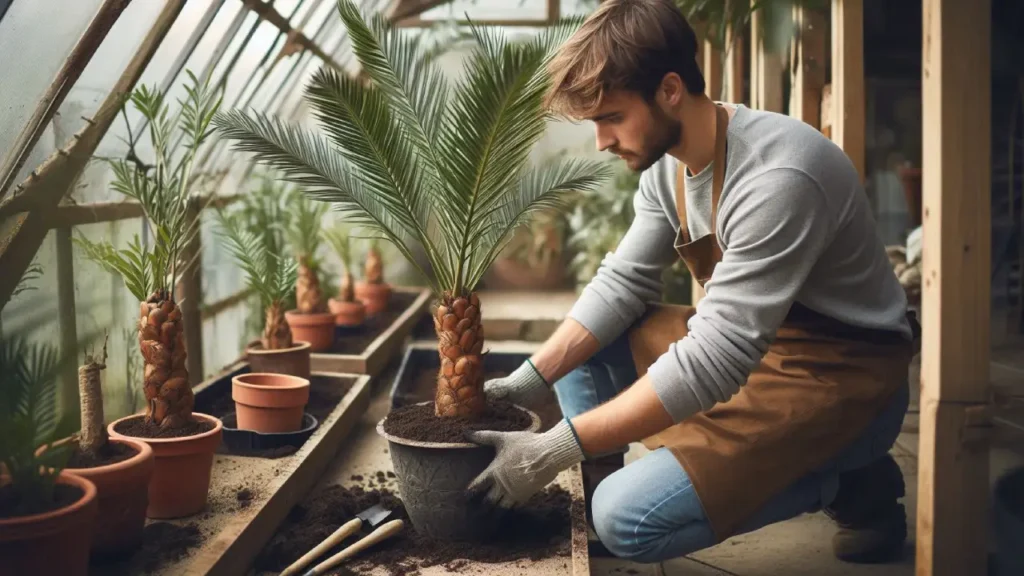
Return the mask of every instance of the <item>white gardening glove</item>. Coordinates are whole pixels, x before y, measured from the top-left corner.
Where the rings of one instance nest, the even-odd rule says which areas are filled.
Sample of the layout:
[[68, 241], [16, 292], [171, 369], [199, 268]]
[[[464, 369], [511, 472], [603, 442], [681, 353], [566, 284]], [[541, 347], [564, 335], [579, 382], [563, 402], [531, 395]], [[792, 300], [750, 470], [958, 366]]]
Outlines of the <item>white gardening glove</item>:
[[484, 393], [488, 400], [505, 400], [529, 409], [539, 407], [547, 403], [552, 398], [552, 391], [548, 385], [531, 362], [527, 360], [508, 376], [489, 380], [484, 383]]
[[584, 454], [568, 419], [564, 419], [545, 433], [480, 431], [468, 433], [468, 438], [475, 443], [494, 446], [496, 450], [495, 458], [487, 468], [474, 479], [468, 487], [469, 491], [478, 493], [497, 506], [509, 508], [523, 503], [553, 480], [563, 470], [584, 460]]

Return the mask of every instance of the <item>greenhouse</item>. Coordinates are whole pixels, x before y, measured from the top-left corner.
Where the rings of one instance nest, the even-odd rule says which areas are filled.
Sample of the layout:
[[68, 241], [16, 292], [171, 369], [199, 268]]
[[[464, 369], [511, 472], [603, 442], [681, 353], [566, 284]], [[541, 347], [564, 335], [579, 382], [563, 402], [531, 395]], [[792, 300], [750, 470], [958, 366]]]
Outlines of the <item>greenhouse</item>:
[[0, 0], [0, 575], [349, 575], [940, 576], [1024, 574], [1024, 68], [1024, 4], [1003, 0]]

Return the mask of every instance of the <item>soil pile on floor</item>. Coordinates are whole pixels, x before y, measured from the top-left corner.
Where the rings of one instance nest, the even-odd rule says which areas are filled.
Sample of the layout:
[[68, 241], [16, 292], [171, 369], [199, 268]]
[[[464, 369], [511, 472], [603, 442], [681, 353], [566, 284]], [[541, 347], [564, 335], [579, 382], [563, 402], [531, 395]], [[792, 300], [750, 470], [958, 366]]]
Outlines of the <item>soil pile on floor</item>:
[[143, 541], [141, 547], [132, 551], [131, 556], [125, 556], [93, 559], [92, 566], [101, 567], [103, 573], [132, 574], [149, 574], [159, 571], [167, 565], [181, 560], [202, 543], [203, 535], [196, 522], [181, 526], [169, 522], [159, 521], [148, 524], [143, 530]]
[[85, 453], [76, 447], [67, 464], [67, 468], [76, 469], [93, 468], [113, 464], [127, 460], [138, 454], [138, 450], [129, 445], [115, 442], [106, 442], [95, 454]]
[[393, 292], [389, 300], [387, 309], [366, 318], [362, 326], [355, 328], [341, 328], [337, 330], [334, 342], [331, 348], [327, 353], [357, 355], [363, 353], [371, 343], [392, 325], [408, 308], [419, 294]]
[[[361, 487], [347, 488], [335, 485], [310, 498], [308, 502], [295, 507], [285, 523], [255, 562], [257, 572], [282, 570], [311, 549], [357, 513], [380, 502], [394, 511], [390, 519], [401, 518], [406, 520], [406, 526], [400, 534], [363, 552], [335, 570], [332, 574], [353, 574], [352, 570], [363, 572], [382, 567], [392, 576], [413, 576], [420, 573], [420, 569], [432, 566], [441, 566], [451, 573], [471, 572], [472, 563], [503, 563], [571, 555], [570, 494], [560, 487], [552, 486], [536, 495], [521, 507], [508, 511], [494, 538], [485, 543], [446, 542], [433, 540], [417, 533], [409, 522], [400, 501], [388, 489], [366, 490]], [[315, 560], [320, 562], [356, 541], [354, 537]]]
[[397, 437], [426, 442], [467, 442], [466, 433], [470, 431], [484, 430], [503, 431], [520, 431], [529, 428], [532, 421], [528, 414], [506, 401], [492, 401], [487, 403], [487, 409], [481, 417], [473, 419], [462, 417], [437, 417], [434, 412], [434, 404], [427, 404], [406, 406], [390, 411], [384, 423], [384, 431]]
[[215, 427], [214, 423], [197, 418], [184, 426], [177, 428], [162, 428], [155, 424], [146, 422], [144, 416], [139, 416], [117, 423], [114, 428], [117, 433], [127, 436], [141, 438], [180, 438], [197, 435], [211, 430]]

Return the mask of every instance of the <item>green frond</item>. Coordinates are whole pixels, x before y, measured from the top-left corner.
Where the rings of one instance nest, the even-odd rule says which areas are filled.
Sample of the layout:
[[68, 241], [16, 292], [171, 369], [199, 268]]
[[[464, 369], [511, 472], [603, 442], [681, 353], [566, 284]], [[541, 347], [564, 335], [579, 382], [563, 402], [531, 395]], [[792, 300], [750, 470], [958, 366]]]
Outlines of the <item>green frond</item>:
[[38, 263], [34, 263], [27, 269], [11, 294], [12, 299], [22, 293], [37, 289], [29, 283], [41, 278], [43, 272], [42, 268]]
[[260, 295], [261, 305], [265, 308], [283, 302], [294, 288], [297, 275], [297, 264], [294, 260], [272, 252], [261, 237], [252, 228], [247, 228], [239, 213], [229, 215], [222, 211], [217, 211], [218, 225], [217, 234], [224, 239], [229, 253], [245, 274], [248, 288]]
[[144, 302], [154, 290], [157, 279], [155, 274], [164, 271], [162, 261], [146, 247], [142, 245], [139, 236], [135, 236], [127, 249], [117, 250], [108, 242], [95, 243], [82, 236], [73, 238], [73, 242], [82, 250], [87, 258], [98, 264], [107, 271], [121, 277], [128, 289], [136, 299]]
[[351, 230], [347, 227], [337, 223], [335, 226], [323, 229], [322, 234], [323, 239], [328, 243], [338, 256], [342, 263], [344, 270], [350, 272], [353, 264], [351, 245]]

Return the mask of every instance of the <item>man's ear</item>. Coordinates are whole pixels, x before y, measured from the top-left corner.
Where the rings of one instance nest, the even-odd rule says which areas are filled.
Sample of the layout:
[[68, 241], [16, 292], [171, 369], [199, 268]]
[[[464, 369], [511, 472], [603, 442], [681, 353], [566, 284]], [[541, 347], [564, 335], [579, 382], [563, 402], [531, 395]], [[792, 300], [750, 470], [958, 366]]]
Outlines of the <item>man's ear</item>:
[[680, 103], [683, 98], [686, 88], [685, 84], [679, 75], [674, 72], [669, 72], [663, 78], [656, 93], [656, 97], [665, 108], [670, 109], [675, 109]]

